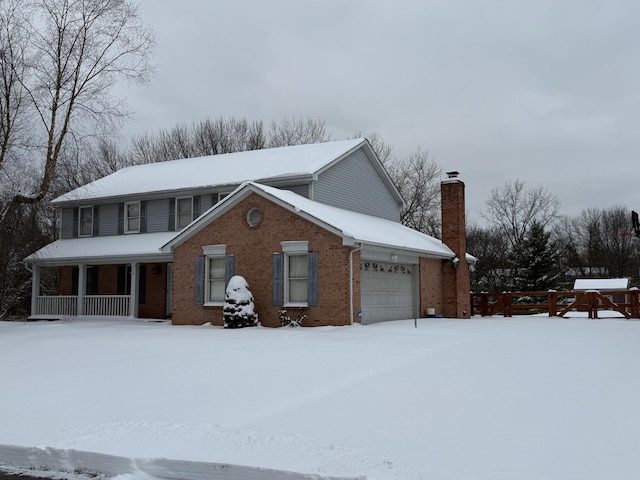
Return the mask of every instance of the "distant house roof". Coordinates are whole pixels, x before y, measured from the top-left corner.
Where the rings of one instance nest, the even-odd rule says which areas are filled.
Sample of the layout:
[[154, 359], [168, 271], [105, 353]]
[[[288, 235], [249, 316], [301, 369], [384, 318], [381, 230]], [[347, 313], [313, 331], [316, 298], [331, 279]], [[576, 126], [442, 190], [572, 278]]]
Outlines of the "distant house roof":
[[72, 202], [176, 191], [229, 186], [235, 188], [244, 181], [252, 181], [275, 184], [279, 181], [289, 181], [298, 179], [309, 180], [356, 149], [364, 147], [380, 169], [383, 176], [401, 203], [402, 199], [365, 138], [358, 139], [257, 150], [184, 159], [139, 165], [125, 168], [54, 199], [51, 203], [60, 204]]
[[313, 201], [287, 190], [282, 190], [252, 182], [245, 182], [230, 195], [203, 214], [167, 243], [162, 249], [167, 253], [210, 223], [243, 199], [253, 193], [260, 195], [342, 237], [345, 245], [363, 244], [369, 246], [391, 248], [438, 258], [453, 259], [456, 254], [447, 246], [442, 241], [405, 226], [398, 222], [338, 208]]
[[598, 279], [590, 278], [588, 279], [576, 279], [574, 283], [574, 290], [579, 291], [593, 290], [604, 291], [608, 290], [611, 291], [628, 289], [629, 283], [629, 278], [618, 278]]

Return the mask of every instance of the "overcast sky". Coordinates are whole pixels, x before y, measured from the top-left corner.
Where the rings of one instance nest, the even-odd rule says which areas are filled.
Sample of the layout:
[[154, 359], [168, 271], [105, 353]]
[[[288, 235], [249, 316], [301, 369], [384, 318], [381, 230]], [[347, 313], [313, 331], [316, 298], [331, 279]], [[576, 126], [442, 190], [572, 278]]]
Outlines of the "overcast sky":
[[154, 131], [209, 118], [238, 116], [268, 122], [288, 117], [324, 119], [333, 139], [343, 139], [357, 132], [378, 132], [399, 156], [421, 149], [429, 151], [444, 170], [458, 170], [466, 184], [468, 212], [473, 220], [493, 188], [518, 178], [531, 187], [543, 186], [561, 199], [563, 213], [576, 216], [583, 208], [619, 205], [640, 210], [638, 154], [640, 150], [640, 3], [635, 0], [608, 1], [510, 0], [422, 1], [306, 0], [141, 0], [141, 16], [157, 33], [157, 74], [148, 87], [126, 87], [128, 106], [135, 113], [122, 130], [127, 135]]

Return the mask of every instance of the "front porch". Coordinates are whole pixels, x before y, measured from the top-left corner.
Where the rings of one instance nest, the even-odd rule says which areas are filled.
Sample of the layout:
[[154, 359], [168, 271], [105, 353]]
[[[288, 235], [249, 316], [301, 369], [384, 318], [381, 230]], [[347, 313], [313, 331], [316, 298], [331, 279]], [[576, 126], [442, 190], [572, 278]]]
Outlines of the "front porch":
[[147, 318], [168, 318], [171, 313], [171, 278], [172, 272], [171, 263], [140, 263], [134, 262], [129, 264], [107, 265], [87, 265], [81, 264], [56, 267], [59, 278], [57, 294], [41, 294], [40, 279], [43, 267], [37, 264], [32, 265], [32, 302], [30, 319], [59, 319], [70, 316], [86, 315], [97, 316], [125, 316]]

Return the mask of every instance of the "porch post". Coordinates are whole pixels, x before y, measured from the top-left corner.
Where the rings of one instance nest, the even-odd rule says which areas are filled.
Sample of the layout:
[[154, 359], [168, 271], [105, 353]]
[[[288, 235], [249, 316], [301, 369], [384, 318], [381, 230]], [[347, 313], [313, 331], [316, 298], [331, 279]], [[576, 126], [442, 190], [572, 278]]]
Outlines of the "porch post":
[[40, 293], [40, 268], [38, 264], [34, 263], [32, 265], [32, 278], [31, 301], [31, 315], [33, 316], [38, 314], [37, 307], [37, 298]]
[[130, 298], [129, 315], [135, 318], [138, 316], [138, 289], [139, 277], [138, 273], [139, 265], [137, 262], [132, 262], [131, 265]]
[[77, 316], [84, 315], [84, 298], [86, 291], [86, 264], [78, 264], [78, 285], [77, 308]]

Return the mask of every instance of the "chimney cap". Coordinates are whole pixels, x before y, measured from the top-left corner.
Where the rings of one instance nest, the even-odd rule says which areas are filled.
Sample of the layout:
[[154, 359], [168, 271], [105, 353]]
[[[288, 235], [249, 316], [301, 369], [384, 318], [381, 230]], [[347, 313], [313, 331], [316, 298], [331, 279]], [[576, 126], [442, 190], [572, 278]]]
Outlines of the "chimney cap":
[[457, 178], [459, 174], [459, 172], [457, 171], [448, 171], [446, 173], [449, 179], [450, 178]]

